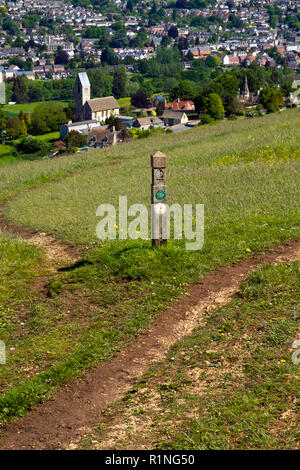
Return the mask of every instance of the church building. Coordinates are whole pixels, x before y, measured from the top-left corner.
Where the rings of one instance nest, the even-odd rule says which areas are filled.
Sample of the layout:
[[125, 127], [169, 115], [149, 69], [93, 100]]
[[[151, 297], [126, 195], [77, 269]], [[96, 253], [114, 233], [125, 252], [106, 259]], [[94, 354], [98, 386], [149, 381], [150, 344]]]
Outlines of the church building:
[[75, 107], [75, 121], [83, 121], [96, 120], [100, 122], [104, 121], [112, 115], [119, 115], [119, 107], [117, 100], [112, 96], [100, 98], [90, 99], [90, 84], [88, 76], [86, 72], [78, 73], [75, 83], [74, 89]]

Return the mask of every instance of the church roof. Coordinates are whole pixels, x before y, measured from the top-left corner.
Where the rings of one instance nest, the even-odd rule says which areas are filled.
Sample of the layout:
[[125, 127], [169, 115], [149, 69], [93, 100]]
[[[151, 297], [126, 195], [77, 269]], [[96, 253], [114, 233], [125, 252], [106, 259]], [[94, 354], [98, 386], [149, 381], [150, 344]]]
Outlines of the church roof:
[[119, 104], [113, 96], [108, 96], [110, 97], [97, 98], [89, 100], [87, 102], [92, 112], [105, 111], [105, 110], [118, 109], [120, 108]]
[[86, 72], [80, 72], [82, 73], [78, 73], [78, 78], [80, 81], [82, 86], [85, 87], [90, 87], [90, 84], [88, 76]]

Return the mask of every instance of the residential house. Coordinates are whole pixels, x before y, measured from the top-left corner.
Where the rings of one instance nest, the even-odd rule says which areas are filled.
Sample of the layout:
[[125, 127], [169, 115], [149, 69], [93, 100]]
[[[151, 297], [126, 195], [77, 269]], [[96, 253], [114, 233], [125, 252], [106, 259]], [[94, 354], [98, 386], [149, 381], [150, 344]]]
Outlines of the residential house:
[[149, 116], [147, 117], [142, 117], [138, 118], [134, 121], [133, 126], [141, 130], [146, 130], [151, 129], [154, 127], [163, 127], [164, 124], [163, 121], [156, 116]]
[[185, 124], [188, 122], [188, 118], [185, 112], [183, 111], [164, 110], [162, 117], [165, 126], [173, 126], [179, 124]]
[[127, 129], [123, 129], [116, 131], [114, 127], [113, 129], [94, 129], [89, 132], [87, 137], [87, 141], [89, 149], [105, 148], [115, 144], [120, 143], [124, 141], [129, 139], [129, 135]]
[[195, 111], [195, 106], [193, 101], [189, 100], [182, 100], [178, 99], [172, 102], [173, 103], [166, 104], [165, 109], [170, 109], [174, 111], [183, 111], [187, 113], [194, 113]]
[[292, 83], [292, 87], [293, 91], [290, 94], [288, 100], [288, 104], [295, 106], [295, 105], [298, 106], [300, 105], [300, 77], [298, 76], [297, 75], [295, 79]]
[[211, 48], [208, 46], [205, 46], [201, 47], [194, 47], [187, 49], [183, 49], [181, 52], [183, 56], [186, 56], [190, 51], [195, 59], [200, 59], [205, 58], [211, 54]]
[[235, 55], [225, 55], [223, 59], [223, 65], [226, 66], [240, 65], [240, 60], [239, 56]]

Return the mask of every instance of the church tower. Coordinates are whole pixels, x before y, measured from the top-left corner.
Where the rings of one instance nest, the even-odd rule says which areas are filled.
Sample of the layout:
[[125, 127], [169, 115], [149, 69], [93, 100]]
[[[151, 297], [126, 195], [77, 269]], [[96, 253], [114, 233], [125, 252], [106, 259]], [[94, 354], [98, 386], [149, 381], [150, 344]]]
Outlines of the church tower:
[[75, 83], [74, 88], [75, 113], [75, 121], [80, 121], [84, 120], [83, 107], [86, 101], [90, 100], [90, 84], [88, 76], [86, 72], [81, 72], [83, 73], [78, 73]]

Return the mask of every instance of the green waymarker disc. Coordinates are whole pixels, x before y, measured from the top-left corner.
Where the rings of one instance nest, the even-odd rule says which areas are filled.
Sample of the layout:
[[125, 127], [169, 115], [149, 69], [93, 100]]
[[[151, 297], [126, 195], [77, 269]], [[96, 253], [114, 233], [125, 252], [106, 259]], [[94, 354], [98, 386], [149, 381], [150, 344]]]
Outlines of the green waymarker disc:
[[166, 196], [166, 195], [165, 191], [161, 190], [158, 190], [155, 195], [156, 199], [159, 200], [163, 200]]

